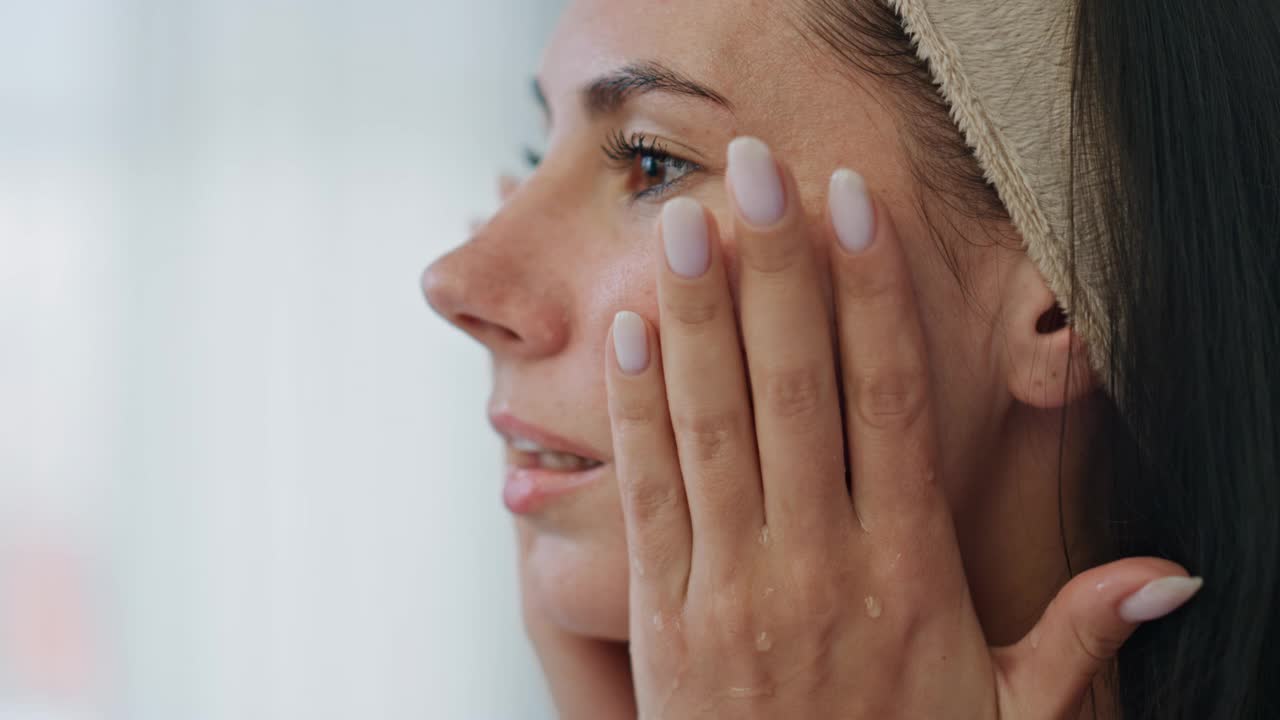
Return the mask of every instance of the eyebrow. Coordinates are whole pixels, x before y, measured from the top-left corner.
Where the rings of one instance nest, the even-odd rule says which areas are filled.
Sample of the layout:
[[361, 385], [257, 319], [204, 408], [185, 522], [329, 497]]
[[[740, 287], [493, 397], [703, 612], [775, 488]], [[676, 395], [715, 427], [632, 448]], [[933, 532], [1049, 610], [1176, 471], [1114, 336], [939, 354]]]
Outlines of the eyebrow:
[[[597, 117], [617, 112], [625, 103], [636, 96], [657, 92], [681, 95], [707, 101], [733, 112], [733, 105], [725, 96], [679, 72], [657, 62], [651, 61], [627, 65], [591, 81], [583, 87], [581, 93], [583, 104], [589, 115]], [[549, 107], [539, 82], [535, 79], [533, 85], [535, 97], [549, 117]]]

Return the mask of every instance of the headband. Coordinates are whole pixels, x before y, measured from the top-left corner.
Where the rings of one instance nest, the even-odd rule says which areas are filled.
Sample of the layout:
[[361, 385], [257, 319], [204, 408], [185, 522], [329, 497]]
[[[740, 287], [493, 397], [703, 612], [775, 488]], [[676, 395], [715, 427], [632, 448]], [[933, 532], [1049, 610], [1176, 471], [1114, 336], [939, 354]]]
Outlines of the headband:
[[1105, 369], [1109, 345], [1101, 294], [1105, 268], [1097, 233], [1087, 232], [1078, 214], [1074, 225], [1069, 201], [1072, 181], [1071, 134], [1072, 89], [1074, 65], [1072, 3], [1066, 0], [883, 0], [899, 14], [920, 58], [926, 61], [955, 122], [1022, 236], [1029, 259], [1036, 265], [1070, 319], [1073, 329], [1087, 342], [1094, 369]]

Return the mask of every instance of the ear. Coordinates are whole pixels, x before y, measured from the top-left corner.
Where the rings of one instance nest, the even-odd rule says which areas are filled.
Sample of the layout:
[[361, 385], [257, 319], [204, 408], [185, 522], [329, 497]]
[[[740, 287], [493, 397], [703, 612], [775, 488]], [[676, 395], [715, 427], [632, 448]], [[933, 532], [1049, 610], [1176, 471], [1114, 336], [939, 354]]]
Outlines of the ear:
[[1070, 326], [1066, 315], [1039, 271], [1025, 254], [1020, 254], [1005, 286], [1000, 319], [1005, 340], [1006, 377], [1011, 395], [1026, 405], [1045, 409], [1062, 407], [1092, 392], [1099, 385], [1090, 366], [1088, 349], [1083, 340]]

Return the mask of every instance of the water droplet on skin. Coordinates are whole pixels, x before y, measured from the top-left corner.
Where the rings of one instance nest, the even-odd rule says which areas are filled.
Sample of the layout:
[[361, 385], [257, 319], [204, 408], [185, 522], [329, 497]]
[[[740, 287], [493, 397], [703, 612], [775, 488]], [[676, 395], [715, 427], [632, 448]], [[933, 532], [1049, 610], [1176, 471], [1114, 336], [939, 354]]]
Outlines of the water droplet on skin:
[[773, 643], [767, 632], [762, 631], [756, 639], [756, 649], [761, 652], [766, 652], [770, 650]]
[[661, 613], [655, 613], [652, 618], [653, 624], [657, 632], [661, 633], [664, 629], [664, 622]]
[[760, 688], [752, 687], [730, 687], [728, 690], [728, 696], [735, 698], [745, 698], [767, 696], [774, 694], [772, 689], [767, 687]]
[[1030, 645], [1034, 649], [1038, 649], [1040, 642], [1041, 637], [1039, 629], [1037, 627], [1031, 631], [1029, 638]]
[[879, 599], [874, 596], [867, 596], [864, 601], [864, 602], [868, 616], [873, 619], [880, 618], [882, 611], [882, 607]]
[[890, 563], [889, 568], [891, 569], [895, 568], [898, 563], [902, 557], [902, 553], [898, 552], [894, 558]]
[[761, 526], [759, 541], [762, 546], [768, 546], [770, 542], [770, 531], [768, 525]]
[[772, 587], [766, 587], [762, 593], [762, 599], [766, 599], [776, 590]]
[[634, 573], [639, 577], [645, 577], [645, 570], [639, 559], [640, 558], [633, 558], [632, 562]]

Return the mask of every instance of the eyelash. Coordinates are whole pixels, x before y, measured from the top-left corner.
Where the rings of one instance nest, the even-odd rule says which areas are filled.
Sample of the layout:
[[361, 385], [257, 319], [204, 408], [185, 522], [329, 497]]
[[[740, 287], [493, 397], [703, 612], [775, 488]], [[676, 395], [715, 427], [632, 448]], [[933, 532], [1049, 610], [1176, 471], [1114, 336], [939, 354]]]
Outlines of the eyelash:
[[[601, 150], [619, 172], [631, 171], [635, 162], [647, 158], [651, 158], [660, 163], [670, 163], [686, 171], [678, 179], [640, 190], [633, 193], [633, 200], [640, 200], [657, 198], [669, 192], [693, 173], [703, 169], [699, 164], [668, 152], [656, 139], [641, 133], [634, 133], [628, 137], [621, 131], [615, 131], [607, 139]], [[536, 169], [544, 159], [543, 154], [527, 145], [523, 150], [525, 163], [532, 169]]]
[[651, 158], [660, 163], [668, 163], [685, 172], [674, 180], [633, 192], [633, 200], [655, 199], [668, 193], [696, 171], [703, 170], [701, 166], [694, 162], [668, 152], [659, 140], [638, 132], [627, 136], [621, 131], [615, 131], [607, 139], [601, 150], [619, 172], [631, 171], [635, 162], [647, 158]]

